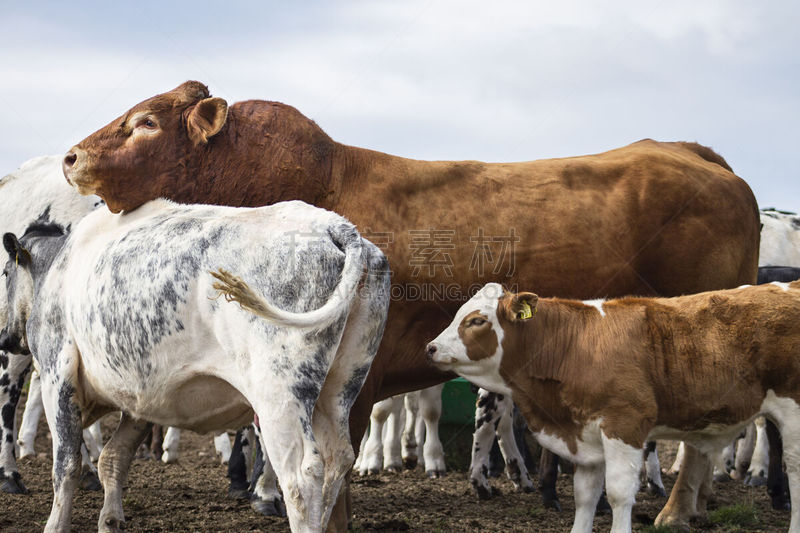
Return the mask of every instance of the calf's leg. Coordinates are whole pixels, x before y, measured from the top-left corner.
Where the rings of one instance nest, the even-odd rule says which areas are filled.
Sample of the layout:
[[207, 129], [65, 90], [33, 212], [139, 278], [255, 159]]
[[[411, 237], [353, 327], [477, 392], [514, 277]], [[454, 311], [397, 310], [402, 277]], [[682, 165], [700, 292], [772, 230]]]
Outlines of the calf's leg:
[[641, 448], [629, 445], [618, 439], [611, 439], [603, 435], [603, 453], [606, 463], [606, 491], [608, 502], [611, 506], [613, 519], [611, 533], [627, 533], [631, 531], [631, 512], [640, 483], [639, 477], [642, 466], [643, 458]]
[[17, 443], [19, 446], [19, 459], [31, 455], [35, 455], [35, 448], [34, 443], [40, 418], [43, 411], [43, 406], [41, 396], [41, 387], [39, 374], [34, 370], [31, 375], [27, 398], [18, 435]]
[[588, 465], [576, 465], [573, 480], [574, 486], [575, 516], [571, 533], [591, 533], [596, 507], [603, 490], [604, 470], [604, 464], [593, 464]]
[[438, 427], [442, 409], [442, 402], [441, 397], [443, 384], [420, 390], [419, 413], [425, 424], [425, 439], [423, 447], [423, 452], [426, 474], [432, 478], [441, 477], [446, 471], [443, 446], [439, 438]]
[[705, 511], [704, 505], [698, 508], [698, 497], [702, 486], [707, 484], [707, 477], [711, 471], [710, 461], [700, 452], [689, 444], [685, 442], [683, 462], [674, 487], [665, 506], [656, 518], [655, 526], [665, 525], [682, 526], [688, 524], [689, 519]]
[[499, 410], [501, 414], [499, 421], [495, 425], [495, 433], [497, 437], [498, 444], [504, 459], [506, 473], [508, 477], [514, 485], [517, 491], [533, 492], [533, 483], [530, 478], [524, 461], [517, 445], [514, 434], [513, 421], [513, 404], [509, 397], [501, 397]]
[[662, 497], [666, 497], [666, 493], [661, 476], [660, 464], [658, 458], [656, 441], [650, 441], [646, 443], [644, 450], [645, 473], [646, 481], [646, 489], [649, 494]]
[[776, 510], [790, 510], [791, 508], [787, 491], [787, 482], [783, 470], [783, 445], [780, 433], [774, 422], [767, 420], [766, 427], [766, 431], [769, 444], [769, 468], [767, 484], [767, 489], [771, 499], [772, 508]]
[[18, 355], [0, 351], [0, 383], [4, 383], [0, 387], [0, 438], [0, 490], [7, 493], [18, 494], [28, 494], [28, 490], [22, 482], [17, 466], [15, 456], [15, 415], [23, 385], [31, 366], [32, 357], [28, 355]]
[[476, 404], [475, 421], [475, 430], [473, 434], [472, 453], [470, 467], [470, 481], [479, 499], [483, 500], [491, 498], [492, 492], [488, 477], [489, 453], [495, 438], [495, 426], [501, 415], [498, 405], [498, 395], [479, 388]]

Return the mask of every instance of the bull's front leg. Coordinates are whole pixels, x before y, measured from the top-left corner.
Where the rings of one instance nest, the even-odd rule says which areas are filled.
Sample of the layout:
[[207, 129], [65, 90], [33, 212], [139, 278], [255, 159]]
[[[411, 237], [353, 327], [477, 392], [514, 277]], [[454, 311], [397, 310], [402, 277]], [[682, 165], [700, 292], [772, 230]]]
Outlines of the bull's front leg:
[[75, 401], [75, 390], [71, 383], [61, 378], [62, 372], [42, 373], [41, 387], [43, 402], [53, 445], [53, 462], [52, 477], [54, 496], [51, 512], [45, 527], [45, 533], [65, 532], [70, 530], [73, 492], [78, 484], [81, 473], [81, 459], [82, 429], [80, 409]]
[[18, 355], [0, 351], [0, 394], [0, 412], [2, 416], [0, 422], [0, 490], [7, 493], [18, 494], [25, 494], [29, 492], [22, 482], [17, 466], [15, 455], [14, 423], [16, 410], [23, 385], [31, 366], [32, 357], [28, 355]]
[[124, 514], [122, 506], [122, 492], [126, 482], [129, 468], [137, 449], [152, 428], [152, 423], [136, 419], [125, 413], [121, 414], [120, 423], [101, 453], [99, 461], [99, 476], [105, 491], [104, 503], [98, 521], [98, 531], [103, 532], [116, 533], [121, 531], [124, 520]]

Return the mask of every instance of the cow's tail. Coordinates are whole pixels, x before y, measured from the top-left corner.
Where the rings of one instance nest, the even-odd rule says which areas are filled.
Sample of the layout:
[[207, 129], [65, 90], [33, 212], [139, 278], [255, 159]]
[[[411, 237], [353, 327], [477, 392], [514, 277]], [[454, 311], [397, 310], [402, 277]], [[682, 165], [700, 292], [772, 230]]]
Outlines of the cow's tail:
[[328, 232], [335, 244], [343, 250], [345, 258], [339, 281], [327, 302], [322, 306], [312, 311], [297, 313], [280, 309], [258, 294], [241, 278], [222, 269], [210, 272], [212, 276], [218, 280], [213, 285], [227, 300], [237, 302], [245, 309], [269, 321], [282, 326], [319, 329], [328, 325], [341, 314], [342, 310], [351, 304], [364, 271], [363, 245], [361, 237], [353, 225], [344, 223]]

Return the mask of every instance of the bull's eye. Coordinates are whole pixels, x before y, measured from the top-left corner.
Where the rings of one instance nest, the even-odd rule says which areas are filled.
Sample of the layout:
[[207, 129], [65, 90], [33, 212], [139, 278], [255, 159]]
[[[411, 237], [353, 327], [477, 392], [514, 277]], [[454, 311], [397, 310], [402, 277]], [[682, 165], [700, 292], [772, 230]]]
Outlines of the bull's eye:
[[471, 319], [469, 323], [469, 326], [480, 326], [486, 323], [486, 320], [480, 317], [476, 317], [472, 319]]
[[150, 118], [148, 117], [149, 118], [145, 118], [138, 120], [135, 126], [137, 128], [155, 129], [157, 127], [155, 122]]

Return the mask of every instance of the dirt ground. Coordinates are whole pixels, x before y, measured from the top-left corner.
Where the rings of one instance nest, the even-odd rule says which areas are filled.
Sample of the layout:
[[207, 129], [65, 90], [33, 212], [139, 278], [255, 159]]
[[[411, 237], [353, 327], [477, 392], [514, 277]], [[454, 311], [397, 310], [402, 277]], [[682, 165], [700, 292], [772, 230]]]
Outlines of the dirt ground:
[[[489, 501], [477, 502], [464, 471], [451, 471], [443, 479], [431, 480], [418, 467], [416, 471], [362, 477], [354, 476], [353, 501], [355, 513], [353, 531], [368, 532], [377, 531], [450, 532], [570, 531], [574, 510], [570, 476], [562, 474], [559, 479], [559, 494], [564, 509], [561, 513], [543, 509], [539, 494], [517, 494], [508, 480], [497, 478], [492, 483], [503, 493]], [[132, 467], [124, 502], [127, 532], [231, 532], [289, 532], [286, 519], [257, 516], [247, 502], [228, 500], [226, 470], [215, 457], [211, 437], [183, 432], [180, 462], [170, 465], [151, 460], [137, 459]], [[0, 494], [0, 532], [24, 532], [41, 531], [49, 514], [52, 497], [50, 475], [50, 440], [42, 422], [37, 440], [38, 458], [21, 460], [20, 469], [31, 495]], [[692, 530], [717, 531], [787, 531], [790, 514], [771, 510], [765, 488], [749, 488], [732, 481], [716, 485], [716, 502], [709, 506], [713, 509], [739, 503], [751, 504], [756, 510], [756, 524], [743, 527], [724, 527], [701, 521], [692, 524]], [[102, 505], [102, 493], [79, 491], [74, 501], [72, 530], [76, 532], [96, 531], [97, 518]], [[646, 530], [666, 501], [640, 492], [634, 510], [634, 531]], [[595, 531], [607, 531], [610, 527], [610, 514], [595, 518]], [[662, 465], [669, 465], [674, 455], [674, 446], [661, 446]], [[668, 491], [674, 482], [674, 476], [664, 476]]]

